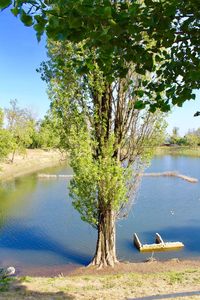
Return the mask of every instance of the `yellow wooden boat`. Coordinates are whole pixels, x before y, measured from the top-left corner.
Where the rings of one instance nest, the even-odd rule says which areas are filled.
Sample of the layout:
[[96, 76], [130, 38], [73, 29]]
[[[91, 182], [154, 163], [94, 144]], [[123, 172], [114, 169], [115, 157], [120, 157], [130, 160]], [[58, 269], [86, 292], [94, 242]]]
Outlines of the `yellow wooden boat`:
[[156, 243], [150, 244], [142, 244], [139, 239], [138, 235], [135, 232], [134, 235], [134, 239], [133, 237], [134, 243], [134, 244], [140, 252], [144, 252], [161, 251], [179, 250], [184, 247], [184, 244], [181, 242], [164, 242], [160, 235], [161, 234], [156, 233], [155, 242]]

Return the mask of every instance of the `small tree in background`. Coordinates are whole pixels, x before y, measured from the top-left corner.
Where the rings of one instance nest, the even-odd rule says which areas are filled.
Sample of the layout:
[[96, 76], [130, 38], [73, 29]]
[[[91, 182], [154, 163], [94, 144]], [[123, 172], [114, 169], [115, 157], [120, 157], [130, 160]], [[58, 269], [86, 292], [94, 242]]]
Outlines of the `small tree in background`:
[[179, 128], [177, 127], [173, 127], [172, 131], [172, 135], [170, 137], [170, 144], [179, 144], [180, 137], [179, 134]]
[[23, 154], [27, 151], [26, 150], [32, 142], [32, 137], [34, 130], [35, 122], [30, 112], [26, 109], [22, 109], [17, 106], [17, 100], [11, 100], [10, 103], [11, 108], [6, 108], [5, 110], [5, 114], [7, 121], [7, 129], [11, 135], [10, 146], [12, 150], [12, 154], [11, 163], [12, 161], [13, 163], [16, 152]]
[[41, 121], [39, 126], [38, 135], [38, 144], [40, 148], [48, 150], [51, 149], [58, 149], [60, 141], [59, 131], [58, 130], [56, 124], [56, 120], [50, 111], [49, 111], [42, 121], [41, 119]]
[[198, 130], [189, 130], [187, 134], [185, 136], [186, 143], [188, 146], [197, 147], [199, 144], [200, 146], [200, 128], [196, 129]]
[[0, 161], [4, 160], [8, 155], [11, 151], [11, 134], [3, 127], [4, 123], [4, 114], [2, 109], [0, 109]]

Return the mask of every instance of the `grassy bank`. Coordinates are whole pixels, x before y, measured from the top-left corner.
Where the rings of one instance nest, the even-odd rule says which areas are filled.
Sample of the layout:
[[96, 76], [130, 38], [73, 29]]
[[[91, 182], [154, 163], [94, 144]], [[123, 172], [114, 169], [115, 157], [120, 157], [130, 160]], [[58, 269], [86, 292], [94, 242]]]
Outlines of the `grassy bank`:
[[196, 147], [182, 146], [161, 146], [163, 147], [158, 147], [156, 150], [155, 155], [166, 155], [183, 156], [187, 156], [200, 157], [200, 146]]
[[[133, 272], [121, 274], [101, 275], [78, 275], [65, 277], [61, 275], [52, 278], [50, 277], [20, 277], [2, 280], [0, 282], [0, 299], [5, 299], [9, 300], [14, 299], [42, 299], [46, 300], [81, 299], [85, 300], [94, 299], [108, 300], [137, 299], [161, 299], [165, 298], [178, 299], [200, 299], [200, 271], [199, 267], [179, 270], [178, 272], [174, 270], [161, 272], [161, 271], [154, 272], [153, 268], [156, 263], [147, 263], [151, 265], [153, 273], [147, 272], [148, 273]], [[156, 297], [160, 294], [160, 298]]]
[[25, 155], [16, 155], [15, 159], [13, 163], [10, 163], [8, 159], [7, 162], [5, 162], [0, 164], [0, 181], [4, 180], [8, 180], [27, 174], [38, 171], [47, 167], [55, 166], [63, 162], [63, 157], [62, 157], [60, 152], [55, 150], [47, 151], [39, 149], [33, 149], [35, 150], [29, 149], [31, 150], [27, 150]]

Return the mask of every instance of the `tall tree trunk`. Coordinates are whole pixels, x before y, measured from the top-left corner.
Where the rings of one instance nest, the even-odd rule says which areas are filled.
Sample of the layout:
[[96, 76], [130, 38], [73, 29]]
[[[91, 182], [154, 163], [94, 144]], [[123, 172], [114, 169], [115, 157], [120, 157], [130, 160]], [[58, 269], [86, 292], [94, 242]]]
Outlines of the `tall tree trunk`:
[[116, 242], [115, 221], [115, 214], [113, 210], [109, 209], [105, 209], [104, 212], [100, 212], [99, 216], [98, 231], [98, 237], [97, 241], [96, 252], [94, 257], [90, 265], [98, 266], [99, 268], [107, 266], [111, 266], [113, 267], [118, 261], [117, 262], [116, 251], [116, 247], [115, 242]]
[[[99, 210], [98, 225], [98, 235], [96, 247], [96, 251], [93, 259], [90, 265], [98, 266], [99, 268], [107, 266], [113, 266], [117, 263], [116, 250], [116, 237], [115, 226], [116, 216], [114, 211], [111, 206], [112, 201], [110, 201], [108, 205], [104, 200], [102, 196], [101, 189], [101, 184], [99, 187], [99, 193], [98, 206]], [[97, 95], [94, 99], [94, 104], [98, 118], [96, 118], [95, 128], [96, 132], [96, 138], [98, 142], [97, 152], [97, 156], [104, 158], [104, 151], [106, 148], [110, 137], [112, 118], [112, 88], [110, 84], [106, 83], [104, 91], [100, 98], [97, 93]], [[95, 158], [99, 160], [99, 157]]]

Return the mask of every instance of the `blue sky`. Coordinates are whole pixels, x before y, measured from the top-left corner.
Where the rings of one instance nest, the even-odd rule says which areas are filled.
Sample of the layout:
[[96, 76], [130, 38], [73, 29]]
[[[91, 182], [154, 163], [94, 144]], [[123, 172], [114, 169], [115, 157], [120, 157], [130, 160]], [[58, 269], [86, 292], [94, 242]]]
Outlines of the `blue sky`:
[[[8, 107], [10, 99], [17, 99], [21, 107], [30, 107], [38, 118], [42, 117], [48, 109], [49, 105], [49, 101], [46, 92], [46, 84], [40, 79], [40, 75], [36, 71], [42, 61], [46, 60], [45, 38], [38, 44], [33, 28], [26, 27], [7, 10], [0, 13], [0, 107]], [[193, 118], [195, 111], [200, 110], [200, 91], [196, 91], [197, 96], [195, 101], [192, 100], [185, 103], [182, 108], [174, 108], [167, 120], [169, 124], [167, 132], [171, 132], [172, 128], [176, 126], [180, 128], [180, 134], [183, 135], [189, 129], [200, 127], [200, 117]]]
[[26, 27], [15, 17], [7, 10], [0, 13], [0, 107], [4, 107], [8, 106], [10, 99], [17, 99], [20, 106], [24, 106], [29, 107], [36, 113], [38, 117], [42, 117], [47, 110], [49, 105], [49, 101], [46, 92], [46, 84], [41, 80], [40, 75], [36, 70], [42, 61], [47, 59], [44, 38], [39, 44], [36, 38], [35, 33], [32, 28]]

